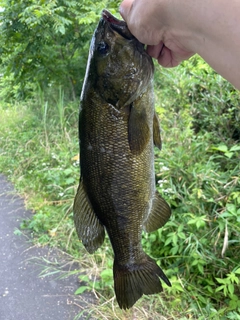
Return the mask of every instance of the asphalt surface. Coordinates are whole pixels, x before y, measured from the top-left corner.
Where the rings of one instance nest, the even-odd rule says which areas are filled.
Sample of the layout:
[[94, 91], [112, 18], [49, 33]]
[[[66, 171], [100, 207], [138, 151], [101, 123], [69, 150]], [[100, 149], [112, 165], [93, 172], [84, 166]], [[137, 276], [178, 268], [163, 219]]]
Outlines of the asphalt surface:
[[16, 234], [16, 230], [19, 230], [21, 221], [28, 218], [32, 215], [31, 211], [25, 209], [23, 200], [15, 193], [12, 184], [8, 182], [4, 176], [0, 174], [0, 320], [63, 320], [86, 319], [87, 313], [86, 301], [94, 299], [89, 295], [74, 296], [75, 291], [80, 285], [76, 274], [64, 279], [57, 279], [57, 276], [52, 275], [43, 278], [39, 276], [44, 267], [44, 263], [48, 265], [47, 261], [52, 261], [60, 267], [64, 265], [68, 270], [74, 270], [80, 267], [72, 263], [66, 255], [56, 249], [44, 248], [33, 246], [27, 236]]

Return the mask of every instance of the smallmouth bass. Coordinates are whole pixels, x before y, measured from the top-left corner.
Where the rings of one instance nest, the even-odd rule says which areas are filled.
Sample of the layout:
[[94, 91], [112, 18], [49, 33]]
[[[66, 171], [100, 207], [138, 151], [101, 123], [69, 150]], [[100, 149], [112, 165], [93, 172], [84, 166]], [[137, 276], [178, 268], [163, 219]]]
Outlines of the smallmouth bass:
[[114, 263], [113, 270], [116, 298], [120, 308], [129, 309], [144, 294], [154, 294], [162, 291], [161, 278], [167, 285], [171, 286], [170, 282], [156, 262], [143, 251], [141, 243], [142, 230], [149, 232], [156, 230], [164, 225], [169, 219], [171, 212], [168, 205], [156, 190], [154, 170], [154, 145], [161, 148], [160, 126], [154, 108], [153, 75], [154, 69], [152, 59], [146, 52], [143, 45], [131, 34], [125, 22], [114, 17], [107, 10], [103, 10], [101, 19], [96, 29], [91, 42], [86, 73], [81, 96], [81, 107], [79, 119], [80, 159], [81, 176], [78, 189], [74, 203], [74, 220], [78, 236], [89, 253], [95, 252], [103, 243], [106, 229], [114, 251]]

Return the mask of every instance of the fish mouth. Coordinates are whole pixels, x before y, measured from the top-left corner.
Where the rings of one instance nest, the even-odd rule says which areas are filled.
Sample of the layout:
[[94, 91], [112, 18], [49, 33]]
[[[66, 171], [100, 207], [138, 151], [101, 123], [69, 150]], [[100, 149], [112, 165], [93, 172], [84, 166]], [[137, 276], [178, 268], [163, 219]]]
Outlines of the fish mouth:
[[117, 19], [116, 17], [111, 14], [108, 10], [104, 9], [102, 12], [102, 18], [109, 24], [112, 29], [118, 33], [123, 37], [128, 40], [131, 40], [135, 38], [131, 33], [129, 30], [125, 21]]

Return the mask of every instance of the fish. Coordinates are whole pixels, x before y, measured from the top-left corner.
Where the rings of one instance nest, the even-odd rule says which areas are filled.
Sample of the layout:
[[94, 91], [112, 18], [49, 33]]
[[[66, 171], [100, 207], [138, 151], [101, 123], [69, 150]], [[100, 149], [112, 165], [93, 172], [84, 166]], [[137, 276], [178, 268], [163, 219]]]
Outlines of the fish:
[[154, 167], [154, 145], [161, 149], [162, 145], [159, 120], [154, 108], [153, 76], [154, 68], [152, 58], [147, 54], [143, 44], [138, 41], [130, 32], [125, 21], [118, 19], [104, 8], [101, 17], [90, 44], [89, 55], [80, 101], [79, 128], [80, 154], [80, 180], [73, 207], [75, 227], [79, 238], [89, 253], [93, 253], [103, 244], [106, 232], [108, 234], [114, 253], [113, 271], [114, 287], [117, 302], [121, 309], [130, 309], [142, 295], [155, 294], [163, 290], [160, 278], [170, 287], [170, 282], [162, 270], [153, 259], [144, 252], [141, 242], [143, 230], [150, 232], [154, 231], [163, 226], [168, 220], [172, 210], [156, 189]]

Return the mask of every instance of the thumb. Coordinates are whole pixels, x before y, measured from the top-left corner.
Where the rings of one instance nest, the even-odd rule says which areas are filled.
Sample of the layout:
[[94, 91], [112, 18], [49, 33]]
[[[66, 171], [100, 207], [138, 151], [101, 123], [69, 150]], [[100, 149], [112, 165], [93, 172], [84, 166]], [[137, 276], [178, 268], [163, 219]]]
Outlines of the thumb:
[[129, 15], [132, 8], [132, 7], [134, 0], [124, 0], [121, 4], [119, 10], [120, 13], [123, 19], [127, 22], [129, 19]]

